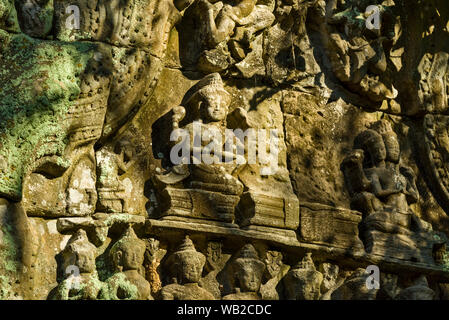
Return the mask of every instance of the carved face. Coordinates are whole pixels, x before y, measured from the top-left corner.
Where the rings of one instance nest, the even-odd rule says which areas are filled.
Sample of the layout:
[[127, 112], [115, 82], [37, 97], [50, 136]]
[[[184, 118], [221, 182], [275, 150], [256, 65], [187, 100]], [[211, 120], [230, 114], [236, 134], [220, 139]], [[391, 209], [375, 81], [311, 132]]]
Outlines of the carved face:
[[373, 164], [376, 164], [386, 159], [386, 150], [385, 145], [382, 139], [375, 139], [369, 145], [369, 151]]
[[185, 257], [187, 258], [183, 258], [180, 267], [181, 267], [182, 283], [197, 283], [200, 281], [202, 273], [204, 262], [199, 259], [195, 257]]
[[290, 280], [286, 286], [286, 295], [288, 300], [300, 300], [303, 295], [303, 292], [306, 291], [306, 283], [297, 279], [288, 279]]
[[287, 292], [287, 296], [289, 300], [312, 300], [316, 299], [319, 294], [320, 284], [319, 280], [317, 281], [315, 275], [309, 274], [310, 279], [304, 280], [306, 279], [301, 279], [295, 278], [291, 279], [292, 281], [286, 287]]
[[257, 292], [261, 285], [261, 279], [262, 273], [253, 266], [255, 265], [248, 263], [241, 265], [240, 269], [236, 275], [239, 282], [240, 286], [242, 292]]
[[228, 109], [228, 100], [219, 93], [209, 95], [204, 98], [202, 107], [203, 113], [203, 117], [207, 120], [215, 122], [221, 121], [225, 119], [227, 115]]
[[141, 250], [137, 248], [129, 248], [123, 252], [123, 265], [126, 271], [127, 270], [136, 270], [143, 264], [144, 258], [144, 252]]
[[96, 268], [95, 263], [95, 256], [94, 252], [85, 251], [83, 250], [84, 251], [71, 252], [64, 257], [64, 265], [65, 267], [72, 266], [76, 266], [79, 268], [79, 272], [82, 273], [92, 273], [95, 269]]
[[387, 159], [392, 162], [397, 163], [399, 162], [400, 158], [400, 146], [397, 137], [393, 135], [385, 135], [384, 138], [386, 149], [387, 155]]
[[93, 252], [80, 252], [76, 253], [76, 260], [77, 258], [76, 264], [79, 268], [81, 273], [90, 273], [94, 271], [95, 269], [95, 256]]
[[143, 263], [144, 259], [144, 252], [138, 248], [134, 248], [128, 245], [126, 248], [117, 251], [114, 255], [114, 262], [116, 267], [123, 267], [124, 270], [138, 270]]

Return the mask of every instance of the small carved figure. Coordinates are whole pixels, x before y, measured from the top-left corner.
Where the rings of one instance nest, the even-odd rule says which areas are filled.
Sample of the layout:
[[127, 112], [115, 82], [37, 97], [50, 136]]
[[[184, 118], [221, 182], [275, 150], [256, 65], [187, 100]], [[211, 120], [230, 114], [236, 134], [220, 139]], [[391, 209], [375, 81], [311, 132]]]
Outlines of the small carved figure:
[[[258, 0], [239, 0], [236, 5], [232, 6], [228, 4], [224, 4], [222, 8], [217, 15], [215, 15], [214, 8], [207, 0], [199, 0], [202, 5], [207, 9], [207, 17], [206, 22], [208, 33], [208, 43], [211, 49], [215, 47], [224, 41], [240, 42], [241, 43], [245, 42], [249, 44], [254, 34], [258, 31], [265, 29], [273, 23], [274, 19], [274, 15], [266, 5], [258, 4]], [[245, 56], [244, 52], [239, 54], [240, 59], [243, 59]]]
[[161, 249], [159, 240], [153, 238], [149, 238], [146, 242], [147, 249], [145, 253], [145, 257], [144, 264], [146, 271], [146, 278], [151, 285], [152, 293], [153, 295], [157, 295], [162, 288], [162, 284], [158, 270], [159, 265], [162, 258], [165, 254], [166, 250]]
[[237, 258], [232, 263], [232, 267], [233, 275], [237, 281], [235, 289], [237, 293], [230, 294], [223, 297], [223, 300], [262, 300], [259, 291], [261, 286], [263, 273], [266, 267], [264, 263], [259, 259], [259, 255], [253, 245], [247, 244], [241, 249]]
[[282, 252], [269, 250], [266, 252], [266, 256], [264, 260], [266, 267], [266, 271], [264, 277], [264, 282], [260, 289], [260, 294], [263, 300], [279, 300], [280, 296], [278, 290], [279, 284], [287, 273], [290, 267], [283, 264], [283, 256]]
[[146, 246], [144, 242], [137, 237], [132, 227], [130, 225], [122, 236], [112, 247], [109, 254], [116, 273], [106, 280], [107, 288], [107, 292], [105, 292], [107, 299], [116, 300], [152, 300], [151, 291], [151, 287], [147, 280], [142, 275], [144, 257]]
[[104, 285], [99, 279], [97, 274], [95, 262], [96, 256], [96, 247], [90, 243], [85, 231], [80, 228], [70, 239], [62, 254], [62, 268], [67, 276], [57, 287], [55, 296], [52, 298], [59, 300], [96, 300]]
[[[388, 74], [388, 58], [390, 54], [389, 50], [398, 39], [395, 29], [396, 20], [389, 5], [381, 5], [377, 6], [380, 17], [380, 27], [370, 30], [365, 26], [372, 13], [365, 10], [374, 3], [367, 1], [335, 1], [333, 6], [327, 6], [326, 10], [331, 10], [325, 14], [326, 18], [326, 43], [332, 67], [337, 78], [345, 84], [349, 90], [355, 92], [368, 98], [370, 103], [379, 107], [381, 102], [386, 99], [396, 99], [398, 92], [384, 74]], [[324, 0], [321, 5], [326, 6]]]
[[[359, 207], [370, 221], [380, 210], [399, 212], [405, 214], [410, 214], [409, 204], [415, 203], [418, 199], [414, 173], [411, 169], [400, 164], [400, 147], [396, 135], [387, 121], [382, 120], [373, 124], [370, 129], [364, 131], [355, 138], [354, 145], [355, 150], [363, 150], [366, 156], [363, 160], [363, 171], [368, 183], [363, 186], [364, 190], [361, 191], [371, 190], [372, 194], [362, 193], [366, 198], [365, 207]], [[405, 221], [395, 226], [389, 225], [387, 221], [386, 229], [390, 227], [402, 233], [407, 234], [408, 225]], [[430, 227], [423, 222], [415, 221], [421, 225], [422, 230]], [[362, 160], [359, 156], [358, 161]]]
[[341, 280], [339, 276], [339, 272], [340, 270], [338, 265], [330, 263], [322, 263], [319, 268], [319, 270], [323, 275], [323, 281], [321, 285], [321, 295], [320, 300], [329, 300], [332, 292], [342, 284]]
[[162, 288], [161, 293], [162, 300], [214, 300], [213, 295], [205, 289], [199, 286], [204, 266], [207, 258], [201, 253], [196, 250], [193, 243], [187, 235], [183, 242], [175, 253], [173, 253], [169, 259], [169, 262], [173, 270], [176, 274], [175, 280], [176, 278], [177, 283], [170, 284]]
[[119, 178], [122, 175], [127, 172], [134, 162], [132, 159], [132, 151], [127, 142], [119, 141], [113, 151], [111, 147], [105, 147], [96, 152], [97, 164], [97, 177], [98, 199], [97, 211], [108, 213], [122, 213], [126, 212], [125, 205], [125, 189], [122, 182]]
[[226, 262], [226, 256], [225, 258], [222, 251], [223, 247], [223, 243], [216, 241], [209, 241], [207, 245], [206, 254], [206, 258], [205, 273], [204, 277], [200, 280], [200, 285], [211, 293], [217, 299], [221, 299], [221, 290], [222, 286], [217, 280], [217, 276], [221, 271]]
[[316, 270], [314, 263], [311, 257], [311, 253], [307, 253], [305, 257], [295, 266], [288, 272], [284, 279], [284, 283], [286, 290], [287, 299], [292, 300], [317, 300], [320, 296], [320, 291], [323, 280], [323, 276], [320, 272]]

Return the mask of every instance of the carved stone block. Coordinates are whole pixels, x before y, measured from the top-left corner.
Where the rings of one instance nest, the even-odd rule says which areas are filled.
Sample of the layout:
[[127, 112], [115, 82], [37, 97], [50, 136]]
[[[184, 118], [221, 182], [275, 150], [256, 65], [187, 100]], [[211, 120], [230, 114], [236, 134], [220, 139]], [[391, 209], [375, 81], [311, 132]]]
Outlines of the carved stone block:
[[369, 230], [364, 233], [366, 247], [366, 251], [369, 253], [398, 259], [429, 264], [434, 264], [434, 259], [432, 253], [436, 243], [435, 239], [430, 238], [428, 234], [424, 233], [416, 233], [409, 235], [384, 233], [376, 230]]
[[189, 189], [179, 189], [170, 187], [166, 187], [162, 193], [163, 205], [164, 203], [160, 217], [175, 217], [199, 219], [210, 220], [228, 223], [233, 223], [235, 208], [240, 199], [238, 196], [227, 195], [203, 190]]
[[300, 217], [300, 224], [299, 233], [301, 238], [307, 242], [325, 244], [345, 248], [351, 248], [355, 250], [363, 250], [363, 244], [358, 236], [359, 234], [358, 225], [362, 220], [362, 216], [359, 212], [342, 209], [316, 204], [306, 203], [301, 206]]
[[239, 226], [243, 227], [254, 226], [263, 226], [284, 229], [296, 230], [299, 225], [299, 201], [295, 198], [284, 198], [276, 197], [259, 193], [247, 192], [242, 195], [240, 206]]

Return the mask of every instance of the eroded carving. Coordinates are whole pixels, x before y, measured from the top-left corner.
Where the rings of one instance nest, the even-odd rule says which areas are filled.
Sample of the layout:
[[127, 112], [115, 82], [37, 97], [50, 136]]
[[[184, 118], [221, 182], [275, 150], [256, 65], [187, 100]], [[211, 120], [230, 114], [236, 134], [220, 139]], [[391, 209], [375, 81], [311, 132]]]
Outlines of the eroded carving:
[[107, 289], [102, 298], [114, 300], [152, 300], [151, 290], [151, 286], [142, 274], [144, 274], [143, 267], [144, 258], [146, 247], [145, 242], [139, 239], [130, 225], [121, 237], [111, 248], [109, 254], [112, 263], [115, 269], [115, 274], [106, 280]]
[[235, 293], [230, 294], [223, 297], [223, 300], [260, 300], [261, 298], [259, 291], [262, 281], [262, 276], [266, 267], [264, 263], [260, 260], [257, 252], [253, 245], [247, 243], [239, 252], [236, 259], [232, 263], [232, 271], [235, 282]]
[[[391, 80], [391, 73], [399, 71], [402, 67], [401, 56], [405, 50], [394, 47], [399, 37], [400, 23], [394, 14], [394, 1], [383, 2], [379, 1], [343, 1], [337, 0], [328, 4], [324, 1], [319, 2], [325, 22], [325, 32], [323, 36], [328, 55], [335, 75], [349, 90], [361, 96], [368, 98], [369, 104], [379, 108], [383, 100], [392, 100], [396, 98], [398, 93]], [[366, 21], [374, 12], [367, 10], [369, 6], [377, 6], [380, 24], [379, 28], [366, 28]], [[390, 62], [392, 57], [396, 58], [395, 63]]]
[[[221, 77], [215, 73], [202, 79], [192, 90], [192, 94], [185, 103], [187, 112], [184, 107], [174, 107], [173, 130], [179, 129], [181, 120], [187, 115], [187, 124], [183, 127], [183, 135], [176, 137], [183, 139], [188, 151], [187, 155], [183, 154], [179, 164], [175, 165], [171, 171], [163, 175], [156, 175], [156, 183], [159, 187], [160, 203], [164, 204], [166, 208], [161, 208], [161, 216], [173, 216], [215, 220], [233, 224], [235, 208], [240, 199], [239, 197], [243, 190], [243, 185], [235, 176], [240, 166], [235, 161], [237, 156], [233, 149], [230, 153], [226, 145], [233, 144], [237, 137], [226, 135], [226, 118], [230, 102], [230, 94], [224, 89]], [[170, 154], [181, 151], [174, 146]], [[225, 163], [225, 157], [231, 158]]]
[[96, 247], [90, 243], [85, 231], [80, 229], [77, 233], [73, 235], [62, 253], [62, 263], [61, 267], [64, 274], [65, 278], [57, 287], [54, 299], [61, 300], [97, 300], [104, 285], [99, 279], [96, 269], [95, 261], [97, 254]]
[[212, 294], [205, 289], [199, 286], [199, 284], [204, 266], [207, 258], [201, 253], [197, 251], [189, 237], [187, 236], [176, 252], [171, 255], [170, 266], [177, 282], [163, 287], [160, 294], [163, 300], [215, 300]]
[[[120, 299], [230, 300], [283, 299], [330, 300], [353, 299], [445, 299], [445, 282], [449, 282], [447, 242], [447, 215], [449, 204], [448, 156], [449, 152], [447, 23], [449, 8], [442, 0], [410, 4], [397, 1], [309, 0], [0, 0], [0, 198], [0, 299], [44, 298], [69, 300]], [[268, 136], [269, 145], [248, 143], [249, 136], [241, 137], [238, 129]], [[365, 269], [368, 264], [380, 267], [380, 290], [367, 285], [373, 281]], [[380, 15], [380, 27], [368, 28], [369, 7]], [[248, 161], [255, 155], [259, 163]]]
[[[198, 69], [206, 73], [221, 72], [235, 65], [246, 77], [250, 78], [261, 70], [263, 75], [264, 67], [262, 57], [263, 36], [262, 32], [274, 22], [275, 18], [273, 13], [274, 7], [274, 1], [241, 0], [233, 3], [229, 1], [220, 1], [199, 0], [188, 2], [192, 3], [186, 10], [184, 14], [186, 25], [190, 27], [195, 43], [192, 52], [188, 52], [193, 63], [195, 63]], [[184, 1], [183, 5], [177, 5], [182, 9], [188, 4]], [[251, 63], [256, 65], [260, 68], [250, 67]]]
[[363, 236], [367, 251], [376, 254], [387, 255], [408, 260], [415, 260], [427, 263], [434, 264], [432, 253], [437, 244], [441, 245], [435, 237], [430, 224], [417, 217], [410, 208], [409, 205], [417, 202], [418, 198], [415, 175], [412, 169], [405, 166], [401, 163], [401, 151], [397, 136], [388, 121], [382, 120], [372, 124], [370, 129], [365, 130], [357, 136], [354, 142], [354, 151], [343, 161], [342, 168], [351, 198], [353, 208], [361, 211], [364, 215], [363, 226], [364, 232]]
[[286, 288], [286, 295], [288, 300], [318, 300], [321, 294], [320, 292], [323, 279], [323, 274], [317, 271], [314, 263], [311, 257], [312, 253], [307, 253], [305, 257], [287, 273], [284, 279], [284, 284]]

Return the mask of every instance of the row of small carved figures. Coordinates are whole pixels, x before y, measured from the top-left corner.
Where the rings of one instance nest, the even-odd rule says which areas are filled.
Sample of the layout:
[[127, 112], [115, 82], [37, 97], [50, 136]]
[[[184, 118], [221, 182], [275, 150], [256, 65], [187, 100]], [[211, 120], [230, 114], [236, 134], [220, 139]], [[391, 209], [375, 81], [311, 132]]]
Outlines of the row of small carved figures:
[[[49, 299], [73, 300], [91, 300], [96, 299], [119, 300], [151, 300], [155, 299], [172, 300], [213, 300], [218, 299], [229, 300], [288, 299], [292, 300], [343, 299], [375, 299], [379, 290], [377, 286], [367, 287], [368, 279], [371, 275], [364, 269], [342, 270], [337, 264], [321, 263], [318, 272], [310, 252], [306, 253], [298, 263], [291, 267], [283, 263], [282, 253], [277, 251], [266, 251], [266, 259], [262, 260], [254, 244], [246, 244], [232, 257], [222, 253], [222, 242], [209, 242], [206, 255], [196, 250], [193, 242], [188, 235], [171, 254], [166, 255], [167, 250], [160, 248], [158, 239], [140, 240], [130, 225], [120, 238], [109, 249], [108, 256], [113, 272], [106, 273], [105, 263], [97, 273], [97, 248], [90, 243], [85, 230], [79, 230], [74, 234], [61, 254], [62, 258], [62, 266], [68, 274], [49, 294]], [[416, 285], [421, 292], [425, 286], [429, 297], [433, 298], [434, 292], [426, 285], [421, 284], [427, 280], [423, 276], [417, 279], [419, 283], [403, 289], [413, 292]], [[163, 260], [163, 268], [158, 268]]]
[[[282, 263], [282, 253], [275, 251], [267, 251], [267, 258], [263, 262], [254, 244], [247, 244], [240, 248], [233, 258], [222, 253], [222, 242], [209, 242], [206, 255], [198, 251], [190, 237], [186, 236], [171, 254], [166, 255], [167, 250], [159, 248], [159, 240], [152, 239], [142, 240], [138, 238], [133, 228], [129, 226], [120, 238], [112, 245], [107, 253], [108, 263], [98, 263], [102, 258], [97, 259], [97, 248], [91, 244], [85, 231], [80, 229], [73, 235], [61, 253], [60, 266], [66, 275], [62, 281], [49, 294], [49, 299], [75, 300], [80, 299], [125, 299], [140, 300], [155, 299], [196, 300], [234, 299], [251, 300], [266, 298], [274, 299], [279, 297], [276, 288], [283, 278], [285, 283], [291, 284], [285, 289], [287, 297], [298, 296], [313, 299], [319, 298], [323, 275], [317, 271], [309, 253], [292, 269]], [[297, 289], [298, 284], [310, 280], [314, 285]], [[159, 268], [162, 260], [164, 268]], [[263, 280], [269, 278], [263, 285]]]

